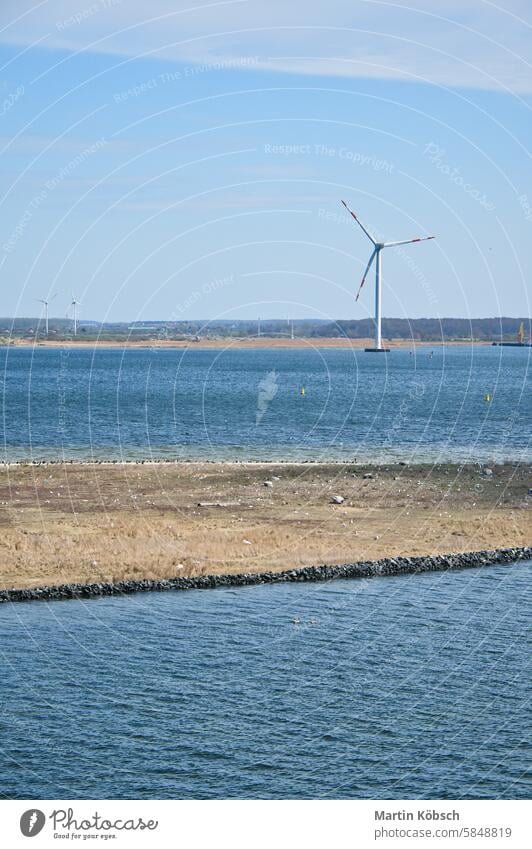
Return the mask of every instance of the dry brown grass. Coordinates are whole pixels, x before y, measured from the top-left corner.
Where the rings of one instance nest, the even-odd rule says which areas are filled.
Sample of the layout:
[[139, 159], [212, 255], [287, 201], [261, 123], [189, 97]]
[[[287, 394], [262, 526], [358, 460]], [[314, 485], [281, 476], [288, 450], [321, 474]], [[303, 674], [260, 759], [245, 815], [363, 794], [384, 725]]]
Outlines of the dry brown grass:
[[[428, 554], [525, 545], [531, 543], [528, 488], [530, 484], [530, 467], [495, 466], [493, 478], [484, 478], [477, 467], [437, 466], [368, 468], [336, 464], [183, 464], [10, 466], [0, 470], [0, 587], [20, 587], [78, 581], [82, 582], [287, 568], [313, 564], [347, 562], [384, 556]], [[329, 502], [332, 493], [342, 494], [346, 501], [339, 506]], [[198, 506], [199, 502], [218, 503], [225, 506]], [[362, 476], [369, 470], [375, 477], [369, 481]], [[264, 487], [265, 479], [273, 480], [273, 488]]]

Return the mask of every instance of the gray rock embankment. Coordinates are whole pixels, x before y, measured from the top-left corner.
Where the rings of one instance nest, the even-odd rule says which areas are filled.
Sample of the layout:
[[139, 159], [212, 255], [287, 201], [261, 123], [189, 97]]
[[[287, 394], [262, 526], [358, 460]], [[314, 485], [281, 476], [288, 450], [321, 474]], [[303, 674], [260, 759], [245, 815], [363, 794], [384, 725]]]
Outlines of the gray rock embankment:
[[202, 589], [232, 586], [246, 586], [279, 583], [330, 581], [334, 579], [367, 578], [437, 571], [455, 570], [501, 564], [511, 564], [521, 560], [532, 560], [532, 547], [524, 547], [461, 553], [445, 555], [412, 557], [399, 557], [340, 565], [312, 566], [277, 572], [247, 573], [174, 578], [165, 580], [126, 580], [114, 583], [72, 584], [21, 589], [10, 589], [0, 590], [0, 602], [44, 601], [91, 598], [135, 593], [139, 592]]

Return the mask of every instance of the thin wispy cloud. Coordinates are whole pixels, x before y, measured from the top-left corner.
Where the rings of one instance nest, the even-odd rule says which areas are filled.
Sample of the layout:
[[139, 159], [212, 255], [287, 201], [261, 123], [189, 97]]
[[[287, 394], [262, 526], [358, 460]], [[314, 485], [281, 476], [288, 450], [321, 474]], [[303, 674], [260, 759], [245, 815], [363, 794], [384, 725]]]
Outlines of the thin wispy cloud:
[[[432, 0], [409, 0], [405, 3], [382, 0], [338, 0], [309, 4], [300, 0], [269, 0], [234, 0], [196, 5], [187, 0], [154, 0], [148, 5], [138, 0], [78, 0], [75, 6], [66, 0], [36, 4], [31, 0], [9, 0], [3, 3], [4, 25], [0, 34], [0, 42], [23, 47], [34, 44], [51, 49], [105, 53], [126, 58], [143, 56], [198, 66], [221, 62], [236, 68], [307, 75], [393, 79], [522, 93], [532, 93], [532, 66], [529, 60], [532, 28], [532, 8], [526, 0], [510, 0], [499, 6], [487, 0]], [[241, 63], [242, 57], [253, 58], [253, 62]]]

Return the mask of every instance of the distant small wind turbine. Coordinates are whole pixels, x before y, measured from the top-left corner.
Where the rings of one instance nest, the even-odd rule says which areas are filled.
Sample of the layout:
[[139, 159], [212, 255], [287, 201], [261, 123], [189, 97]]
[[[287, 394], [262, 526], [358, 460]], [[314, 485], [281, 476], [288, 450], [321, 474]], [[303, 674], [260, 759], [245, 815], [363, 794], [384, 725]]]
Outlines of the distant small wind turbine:
[[418, 237], [404, 241], [384, 242], [377, 242], [368, 231], [354, 212], [350, 209], [346, 203], [342, 200], [344, 206], [360, 227], [372, 243], [374, 248], [367, 265], [358, 291], [355, 299], [358, 300], [360, 293], [372, 264], [375, 259], [376, 266], [375, 289], [375, 323], [376, 327], [375, 344], [375, 348], [366, 348], [365, 350], [369, 352], [383, 352], [389, 349], [382, 348], [381, 321], [381, 305], [382, 295], [381, 272], [381, 262], [380, 253], [385, 248], [392, 247], [434, 239], [436, 236]]
[[77, 334], [77, 307], [81, 305], [81, 304], [75, 297], [73, 292], [72, 295], [71, 305], [73, 308], [73, 332], [75, 337]]
[[293, 320], [288, 317], [286, 319], [288, 327], [290, 328], [290, 337], [293, 341], [294, 337], [294, 329]]
[[49, 329], [49, 320], [48, 309], [49, 305], [54, 299], [56, 296], [54, 293], [50, 298], [44, 299], [35, 299], [44, 305], [45, 329], [46, 334], [48, 337]]

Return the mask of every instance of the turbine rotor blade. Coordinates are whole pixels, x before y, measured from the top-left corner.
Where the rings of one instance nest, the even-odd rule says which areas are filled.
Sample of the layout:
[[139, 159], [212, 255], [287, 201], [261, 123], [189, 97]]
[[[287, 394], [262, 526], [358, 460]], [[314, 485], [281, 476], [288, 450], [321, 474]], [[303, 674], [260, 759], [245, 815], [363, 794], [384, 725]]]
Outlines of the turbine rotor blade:
[[363, 231], [373, 244], [375, 245], [376, 243], [375, 239], [373, 238], [357, 216], [349, 207], [343, 199], [341, 202]]
[[364, 284], [374, 259], [377, 253], [377, 248], [372, 253], [369, 260], [367, 265], [361, 282], [356, 296], [355, 301], [358, 301], [359, 296]]
[[388, 242], [384, 243], [383, 247], [387, 247], [398, 246], [413, 243], [415, 243], [427, 240], [431, 240], [437, 238], [434, 236], [429, 236], [427, 237], [418, 237], [411, 239], [402, 241]]

